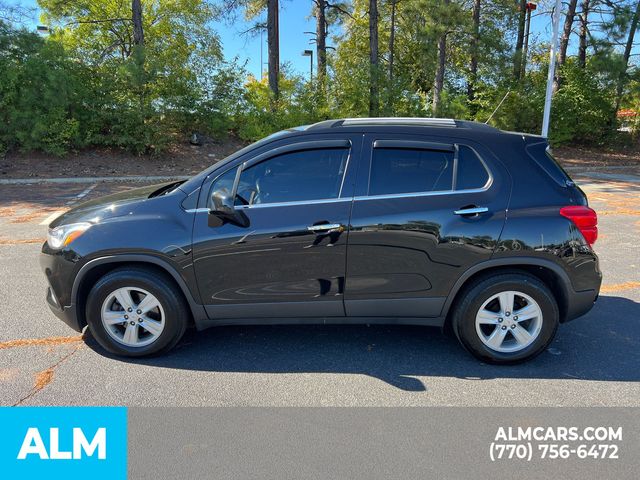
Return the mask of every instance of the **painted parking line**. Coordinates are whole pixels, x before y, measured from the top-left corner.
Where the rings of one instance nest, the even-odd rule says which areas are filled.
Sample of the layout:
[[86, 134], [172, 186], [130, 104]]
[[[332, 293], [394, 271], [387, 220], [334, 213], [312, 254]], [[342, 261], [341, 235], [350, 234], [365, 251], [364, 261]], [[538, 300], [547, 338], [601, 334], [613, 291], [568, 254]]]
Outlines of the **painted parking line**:
[[41, 225], [48, 225], [54, 220], [61, 215], [67, 211], [68, 210], [57, 210], [46, 217], [43, 221], [38, 224]]
[[74, 198], [66, 203], [66, 205], [71, 205], [79, 201], [83, 198], [94, 189], [97, 185], [98, 184], [93, 184], [74, 197]]
[[84, 338], [83, 335], [77, 335], [75, 336], [64, 336], [40, 338], [16, 339], [3, 342], [0, 342], [0, 350], [21, 347], [43, 346], [48, 347], [81, 342]]
[[8, 238], [0, 236], [0, 246], [26, 245], [27, 244], [41, 244], [45, 242], [47, 238], [22, 238], [16, 239]]
[[640, 289], [640, 281], [629, 281], [624, 283], [616, 284], [606, 284], [601, 286], [600, 293], [610, 293], [633, 289]]

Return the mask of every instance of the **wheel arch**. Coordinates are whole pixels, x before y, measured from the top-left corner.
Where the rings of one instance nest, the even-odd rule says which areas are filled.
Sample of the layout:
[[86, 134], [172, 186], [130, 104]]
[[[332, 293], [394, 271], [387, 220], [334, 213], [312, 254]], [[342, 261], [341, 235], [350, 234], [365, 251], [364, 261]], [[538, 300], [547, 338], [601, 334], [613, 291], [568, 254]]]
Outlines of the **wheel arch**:
[[189, 306], [192, 319], [196, 322], [207, 317], [203, 306], [197, 303], [185, 281], [168, 262], [150, 255], [114, 255], [94, 259], [86, 263], [79, 271], [74, 281], [71, 294], [72, 301], [76, 306], [77, 321], [80, 328], [84, 328], [87, 323], [85, 310], [88, 294], [99, 279], [111, 271], [124, 266], [140, 267], [163, 274], [171, 279], [179, 288]]
[[527, 273], [536, 277], [548, 286], [557, 302], [560, 315], [560, 322], [564, 322], [567, 318], [569, 307], [569, 298], [572, 288], [569, 276], [559, 265], [552, 261], [533, 257], [519, 257], [521, 258], [499, 259], [490, 260], [476, 265], [467, 270], [455, 283], [443, 306], [442, 315], [445, 319], [444, 328], [448, 331], [451, 327], [451, 314], [456, 303], [464, 294], [467, 288], [473, 283], [480, 278], [500, 273]]

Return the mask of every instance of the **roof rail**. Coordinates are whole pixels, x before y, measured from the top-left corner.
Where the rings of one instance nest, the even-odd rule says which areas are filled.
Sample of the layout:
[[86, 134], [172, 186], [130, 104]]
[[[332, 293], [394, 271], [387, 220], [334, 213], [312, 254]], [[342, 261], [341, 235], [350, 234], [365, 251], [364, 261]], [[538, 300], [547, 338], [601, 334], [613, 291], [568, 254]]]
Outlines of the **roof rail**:
[[413, 125], [422, 126], [445, 127], [453, 128], [457, 127], [456, 123], [453, 119], [445, 118], [427, 118], [405, 117], [374, 117], [372, 118], [348, 118], [342, 121], [342, 126], [357, 125]]

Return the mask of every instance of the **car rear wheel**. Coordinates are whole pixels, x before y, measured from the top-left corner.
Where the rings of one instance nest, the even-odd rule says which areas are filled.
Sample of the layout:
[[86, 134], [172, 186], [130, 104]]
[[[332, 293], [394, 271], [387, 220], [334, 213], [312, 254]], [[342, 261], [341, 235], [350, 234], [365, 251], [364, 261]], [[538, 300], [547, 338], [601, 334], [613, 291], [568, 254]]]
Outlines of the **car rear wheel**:
[[547, 286], [535, 277], [524, 273], [505, 273], [482, 278], [471, 285], [463, 294], [463, 298], [455, 307], [452, 320], [454, 330], [462, 345], [479, 359], [486, 362], [500, 364], [517, 363], [531, 359], [543, 351], [553, 339], [559, 323], [559, 314], [557, 302]]
[[164, 275], [137, 268], [116, 269], [101, 278], [91, 290], [87, 303], [87, 320], [91, 333], [101, 346], [114, 354], [136, 357], [160, 353], [169, 350], [178, 342], [184, 333], [188, 320], [188, 311], [181, 293], [172, 281]]

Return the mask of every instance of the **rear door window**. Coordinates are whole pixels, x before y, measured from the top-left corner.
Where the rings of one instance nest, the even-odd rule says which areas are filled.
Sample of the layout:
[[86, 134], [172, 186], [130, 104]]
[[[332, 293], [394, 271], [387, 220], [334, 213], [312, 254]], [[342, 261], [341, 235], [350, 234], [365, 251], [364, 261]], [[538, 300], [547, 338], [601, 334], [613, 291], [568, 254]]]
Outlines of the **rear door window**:
[[452, 190], [454, 164], [454, 152], [424, 149], [398, 148], [374, 148], [371, 164], [369, 187], [368, 195], [401, 194]]
[[456, 181], [456, 190], [460, 190], [479, 189], [485, 187], [489, 181], [489, 174], [483, 163], [474, 150], [467, 146], [463, 145], [458, 145], [458, 167]]

